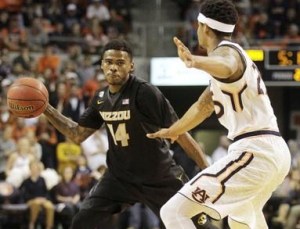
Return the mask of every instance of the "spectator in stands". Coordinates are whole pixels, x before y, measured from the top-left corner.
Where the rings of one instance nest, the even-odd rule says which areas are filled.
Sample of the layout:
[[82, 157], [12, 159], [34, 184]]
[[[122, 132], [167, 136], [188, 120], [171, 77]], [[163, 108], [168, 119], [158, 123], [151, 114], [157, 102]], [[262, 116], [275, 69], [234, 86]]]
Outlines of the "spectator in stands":
[[[173, 156], [174, 160], [183, 168], [187, 175], [190, 179], [195, 175], [198, 170], [199, 169], [194, 161], [189, 157], [185, 154], [185, 152], [179, 144], [173, 144], [172, 146]], [[201, 148], [203, 149], [202, 146]]]
[[32, 24], [27, 30], [27, 35], [28, 45], [31, 51], [41, 51], [43, 50], [45, 45], [48, 43], [49, 39], [48, 40], [48, 35], [44, 27], [43, 20], [42, 18], [37, 18], [37, 17], [33, 19]]
[[20, 65], [24, 71], [30, 71], [31, 67], [32, 64], [35, 60], [30, 52], [29, 47], [26, 45], [25, 45], [21, 47], [20, 50], [19, 54], [13, 59], [13, 65]]
[[103, 0], [91, 0], [90, 4], [87, 6], [86, 17], [89, 21], [90, 20], [94, 18], [100, 19], [99, 20], [100, 22], [107, 21], [110, 19], [110, 15], [109, 11], [107, 7], [104, 3]]
[[247, 15], [249, 17], [251, 14], [252, 13], [251, 0], [239, 0], [235, 2], [235, 4], [239, 13], [239, 15]]
[[12, 138], [12, 129], [11, 125], [6, 125], [2, 131], [1, 130], [0, 145], [0, 180], [4, 180], [5, 176], [5, 170], [8, 158], [12, 152], [16, 151], [16, 143]]
[[75, 183], [73, 179], [74, 177], [74, 170], [71, 166], [66, 166], [62, 171], [61, 176], [62, 174], [62, 179], [56, 187], [55, 185], [54, 191], [56, 203], [58, 203], [58, 222], [62, 224], [63, 229], [68, 229], [70, 228], [72, 219], [74, 215], [75, 215], [79, 208], [80, 198], [80, 191], [79, 186]]
[[16, 142], [19, 138], [20, 138], [25, 136], [28, 130], [32, 128], [33, 127], [30, 127], [26, 126], [26, 123], [24, 118], [19, 117], [15, 120], [17, 121], [13, 124], [12, 137]]
[[101, 70], [96, 68], [96, 71], [93, 78], [86, 80], [82, 87], [82, 94], [85, 104], [86, 108], [90, 101], [91, 101], [92, 97], [98, 88], [103, 88], [108, 85], [103, 74]]
[[77, 14], [79, 18], [84, 19], [86, 14], [86, 10], [89, 0], [68, 0], [64, 1], [64, 3], [65, 5], [74, 4], [77, 6]]
[[74, 65], [71, 68], [67, 69], [67, 67], [64, 67], [64, 70], [67, 71], [67, 70], [76, 72], [78, 67], [82, 62], [82, 48], [79, 43], [73, 42], [75, 43], [71, 43], [66, 46], [67, 56], [67, 61], [65, 62], [71, 61], [69, 62], [73, 62]]
[[0, 32], [0, 37], [1, 43], [3, 42], [4, 47], [5, 47], [12, 51], [18, 51], [22, 45], [26, 44], [27, 40], [26, 33], [25, 29], [23, 28], [21, 24], [19, 15], [11, 15], [9, 18], [9, 24], [7, 28], [3, 28]]
[[278, 30], [278, 37], [282, 37], [284, 33], [284, 29], [285, 25], [284, 21], [286, 18], [286, 14], [288, 5], [287, 1], [281, 0], [269, 0], [268, 8], [266, 12], [268, 15], [272, 24], [273, 29], [276, 28], [274, 29]]
[[19, 187], [25, 178], [26, 179], [29, 175], [29, 163], [35, 159], [31, 152], [30, 143], [28, 138], [26, 137], [22, 137], [18, 139], [17, 144], [17, 148], [15, 152], [11, 153], [8, 157], [5, 170], [6, 174], [6, 181], [12, 184], [16, 187]]
[[3, 28], [4, 29], [8, 28], [9, 24], [9, 12], [5, 10], [1, 10], [0, 13], [0, 32]]
[[299, 218], [300, 218], [300, 172], [298, 168], [291, 170], [290, 182], [289, 180], [289, 186], [285, 197], [281, 202], [279, 206], [278, 213], [277, 217], [273, 218], [273, 222], [279, 223], [283, 225], [285, 229], [295, 229]]
[[[22, 202], [19, 189], [15, 188], [12, 184], [9, 183], [4, 181], [0, 181], [0, 205], [5, 204], [17, 204]], [[2, 224], [0, 222], [0, 229]]]
[[92, 56], [88, 54], [87, 54], [83, 56], [82, 62], [78, 65], [77, 70], [79, 77], [81, 80], [82, 85], [83, 85], [89, 80], [93, 79], [96, 73], [95, 66], [93, 66]]
[[40, 176], [42, 167], [43, 166], [41, 162], [35, 160], [30, 163], [30, 177], [25, 180], [22, 184], [20, 188], [25, 201], [30, 209], [30, 213], [29, 224], [28, 229], [35, 229], [35, 225], [37, 221], [39, 215], [41, 211], [41, 209], [45, 209], [46, 216], [45, 221], [46, 229], [53, 229], [54, 221], [54, 206], [50, 199], [50, 194], [46, 186], [45, 179]]
[[124, 37], [129, 31], [129, 26], [126, 22], [123, 15], [118, 11], [115, 9], [111, 9], [110, 12], [111, 17], [110, 20], [106, 23], [106, 28], [109, 29], [109, 27], [113, 27], [118, 31], [119, 35]]
[[48, 19], [52, 24], [54, 24], [58, 22], [63, 22], [63, 16], [64, 14], [63, 9], [63, 5], [61, 0], [49, 0], [48, 2], [47, 0], [45, 4], [43, 4], [43, 13], [44, 17]]
[[57, 88], [58, 82], [59, 78], [58, 80], [59, 75], [54, 72], [50, 68], [46, 68], [48, 69], [45, 69], [43, 74], [39, 75], [41, 76], [41, 80], [45, 85], [48, 91], [49, 95], [49, 102], [51, 103], [53, 102], [53, 98], [56, 98]]
[[89, 167], [87, 163], [86, 157], [84, 155], [80, 155], [77, 160], [77, 167], [74, 173], [74, 182], [79, 186], [80, 190], [80, 199], [83, 200], [88, 194], [93, 185], [97, 182], [96, 181], [91, 175], [92, 171]]
[[92, 19], [91, 27], [89, 32], [86, 34], [84, 39], [85, 39], [87, 46], [87, 51], [94, 54], [99, 52], [104, 45], [108, 43], [109, 39], [109, 37], [104, 33], [104, 29], [100, 22], [99, 24], [99, 22], [98, 19], [94, 18], [96, 19]]
[[132, 206], [128, 209], [129, 213], [128, 220], [128, 225], [127, 229], [137, 229], [145, 227], [149, 229], [159, 229], [160, 227], [160, 219], [155, 215], [151, 209], [143, 204], [139, 203], [136, 203], [136, 204]]
[[189, 8], [193, 1], [194, 0], [184, 0], [186, 1], [178, 0], [172, 0], [178, 4], [180, 10], [180, 14], [179, 16], [181, 20], [184, 20], [185, 18], [186, 12]]
[[106, 130], [103, 126], [102, 128], [98, 130], [84, 141], [81, 144], [82, 152], [85, 157], [86, 157], [89, 168], [94, 171], [98, 169], [102, 165], [106, 166], [106, 155], [108, 148], [107, 134]]
[[300, 46], [300, 33], [299, 24], [292, 23], [287, 26], [287, 31], [283, 39], [282, 43], [285, 44], [286, 47], [296, 47]]
[[289, 140], [288, 141], [288, 146], [291, 153], [291, 167], [295, 169], [296, 169], [300, 168], [300, 150], [298, 141], [295, 139], [291, 139]]
[[29, 27], [32, 25], [32, 21], [36, 18], [44, 18], [42, 3], [39, 1], [28, 0], [24, 0], [24, 2], [22, 6], [22, 11], [21, 11], [24, 24], [25, 27]]
[[4, 79], [1, 83], [2, 88], [2, 92], [0, 94], [0, 130], [3, 130], [7, 124], [12, 126], [16, 121], [17, 117], [14, 115], [12, 113], [9, 109], [7, 104], [6, 101], [6, 95], [7, 87], [9, 86], [5, 85], [8, 83], [5, 81], [11, 81], [7, 79]]
[[274, 37], [275, 28], [267, 13], [263, 12], [259, 12], [255, 18], [254, 16], [254, 20], [252, 34], [253, 35], [255, 39], [270, 39]]
[[181, 33], [181, 37], [187, 46], [188, 47], [192, 50], [193, 53], [195, 53], [198, 46], [197, 33], [198, 23], [197, 19], [189, 21], [188, 21], [184, 29], [184, 31], [182, 35]]
[[276, 228], [285, 221], [289, 210], [289, 204], [287, 203], [290, 197], [289, 196], [289, 192], [290, 194], [293, 185], [291, 185], [293, 176], [292, 177], [292, 172], [289, 172], [288, 176], [284, 179], [283, 183], [275, 190], [265, 206], [264, 209], [265, 216], [270, 227], [271, 228]]
[[1, 78], [8, 78], [10, 76], [12, 65], [10, 58], [11, 51], [7, 48], [2, 48], [0, 52], [0, 68], [0, 74]]
[[47, 45], [44, 49], [43, 53], [37, 60], [37, 72], [40, 73], [44, 73], [45, 70], [49, 68], [50, 69], [55, 73], [57, 74], [60, 63], [60, 57], [54, 53], [54, 47], [51, 45]]
[[64, 31], [68, 34], [70, 33], [73, 25], [77, 23], [81, 24], [81, 19], [79, 14], [78, 12], [77, 5], [73, 3], [69, 3], [66, 8], [66, 14], [64, 16], [63, 21], [64, 27]]
[[66, 138], [67, 139], [63, 142], [58, 143], [56, 151], [57, 158], [58, 164], [58, 172], [62, 174], [62, 173], [64, 170], [64, 168], [68, 166], [69, 167], [73, 168], [75, 170], [77, 167], [77, 161], [79, 157], [81, 154], [81, 149], [80, 145], [73, 143], [70, 139]]
[[286, 219], [286, 223], [284, 226], [285, 229], [295, 229], [299, 221], [300, 217], [300, 174], [299, 167], [298, 169], [293, 171], [296, 174], [291, 178], [293, 179], [295, 183], [293, 188], [294, 188], [289, 194], [289, 196], [291, 200], [289, 204], [290, 205], [290, 209], [288, 215]]
[[82, 37], [84, 36], [83, 31], [84, 30], [81, 25], [80, 23], [74, 23], [72, 26], [69, 34], [67, 34], [67, 36], [69, 39], [69, 41], [71, 41], [75, 44], [79, 45], [79, 46], [83, 45], [83, 39]]
[[64, 26], [63, 22], [54, 22], [53, 25], [53, 29], [49, 34], [49, 40], [51, 40], [51, 43], [57, 47], [58, 47], [63, 50], [65, 47], [65, 43], [67, 42], [62, 42], [61, 39], [62, 37], [66, 37], [67, 35], [67, 34], [64, 30]]
[[37, 138], [35, 134], [35, 130], [34, 129], [29, 129], [25, 135], [29, 141], [30, 143], [30, 151], [33, 156], [35, 159], [40, 161], [42, 157], [42, 148], [41, 144], [37, 141]]
[[49, 99], [49, 103], [61, 112], [65, 109], [64, 108], [66, 102], [68, 98], [68, 92], [66, 87], [66, 83], [63, 81], [58, 81], [56, 86], [54, 87], [50, 90]]
[[[80, 91], [80, 89], [77, 82], [78, 82], [78, 76], [76, 76], [77, 78], [76, 79], [70, 78], [67, 80], [76, 80], [76, 83], [70, 82], [70, 92], [68, 98], [69, 99], [65, 102], [63, 111], [62, 113], [73, 120], [74, 121], [78, 121], [80, 116], [83, 112], [85, 108], [85, 104], [81, 94]], [[71, 73], [68, 73], [67, 78], [68, 77], [75, 77], [75, 76], [68, 76]]]
[[[285, 24], [294, 24], [299, 25], [300, 23], [300, 16], [298, 15], [296, 9], [297, 11], [297, 6], [295, 7], [289, 7], [287, 10], [285, 22]], [[300, 2], [299, 4], [299, 10], [300, 8]], [[286, 30], [285, 31], [286, 33]]]
[[226, 135], [221, 135], [219, 138], [219, 143], [217, 148], [212, 152], [212, 156], [211, 156], [213, 164], [221, 158], [227, 155], [228, 151], [228, 148], [231, 142], [227, 137]]
[[188, 22], [197, 21], [197, 19], [200, 9], [200, 1], [191, 1], [186, 10], [184, 13], [184, 21]]
[[42, 155], [41, 162], [44, 164], [45, 168], [56, 168], [56, 146], [58, 141], [56, 133], [56, 131], [43, 115], [40, 115], [38, 119], [38, 123], [36, 124], [36, 128], [35, 132], [39, 143], [41, 144], [42, 148]]
[[[62, 113], [63, 112], [68, 99], [68, 93], [69, 95], [68, 89], [65, 82], [59, 80], [49, 91], [49, 103], [57, 109]], [[61, 133], [56, 130], [55, 130], [58, 142], [61, 142], [65, 140], [65, 138]]]
[[131, 12], [132, 2], [133, 4], [132, 0], [110, 0], [109, 3], [109, 7], [110, 9], [114, 9], [120, 13], [124, 19], [127, 24], [129, 29], [130, 29], [132, 22], [132, 17]]

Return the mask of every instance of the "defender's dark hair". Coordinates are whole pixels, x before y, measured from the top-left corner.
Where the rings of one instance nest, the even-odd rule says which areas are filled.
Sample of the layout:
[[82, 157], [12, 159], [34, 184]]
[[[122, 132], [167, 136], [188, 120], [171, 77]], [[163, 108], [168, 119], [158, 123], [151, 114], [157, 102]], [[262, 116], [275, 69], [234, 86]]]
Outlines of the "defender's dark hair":
[[[231, 0], [204, 0], [201, 4], [200, 12], [207, 17], [218, 21], [224, 23], [234, 25], [237, 23], [238, 19], [238, 13], [234, 5]], [[226, 33], [215, 30], [213, 31], [218, 35], [231, 35], [231, 33]]]
[[104, 54], [107, 50], [114, 50], [123, 51], [127, 52], [130, 58], [132, 59], [133, 55], [133, 52], [129, 44], [129, 43], [124, 40], [119, 39], [116, 39], [112, 40], [105, 45], [102, 50], [101, 59], [101, 61]]

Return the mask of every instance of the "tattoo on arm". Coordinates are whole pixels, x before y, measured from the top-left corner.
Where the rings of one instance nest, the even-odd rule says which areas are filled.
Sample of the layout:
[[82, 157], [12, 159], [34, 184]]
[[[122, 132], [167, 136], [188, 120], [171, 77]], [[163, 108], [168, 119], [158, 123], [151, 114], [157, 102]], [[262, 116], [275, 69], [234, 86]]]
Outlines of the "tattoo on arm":
[[78, 123], [77, 123], [63, 115], [50, 105], [48, 105], [48, 106], [44, 113], [47, 118], [52, 125], [60, 132], [64, 135], [69, 138], [74, 142], [78, 144], [85, 140], [88, 137], [95, 132], [95, 129], [87, 128], [79, 126]]
[[213, 113], [214, 109], [214, 105], [212, 97], [212, 93], [210, 91], [208, 86], [203, 93], [201, 95], [198, 100], [198, 106], [200, 111], [201, 109], [201, 113], [203, 117], [203, 119], [209, 118], [208, 117]]

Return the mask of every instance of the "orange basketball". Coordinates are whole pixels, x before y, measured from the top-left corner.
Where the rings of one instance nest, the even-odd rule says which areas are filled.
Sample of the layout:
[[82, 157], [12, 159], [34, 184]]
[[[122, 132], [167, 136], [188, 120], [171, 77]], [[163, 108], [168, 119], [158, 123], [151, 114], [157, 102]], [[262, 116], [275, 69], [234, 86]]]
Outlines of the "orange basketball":
[[33, 78], [27, 77], [21, 77], [14, 82], [9, 88], [7, 94], [7, 102], [9, 110], [16, 116], [26, 118], [31, 118], [36, 117], [43, 113], [47, 106], [49, 98], [48, 92], [44, 84], [39, 80]]

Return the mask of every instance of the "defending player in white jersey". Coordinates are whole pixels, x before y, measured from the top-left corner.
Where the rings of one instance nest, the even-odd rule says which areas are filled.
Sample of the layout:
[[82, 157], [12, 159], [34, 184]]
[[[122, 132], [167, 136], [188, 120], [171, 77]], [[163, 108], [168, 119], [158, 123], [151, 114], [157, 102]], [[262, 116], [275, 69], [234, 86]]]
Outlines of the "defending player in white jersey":
[[180, 120], [167, 129], [163, 129], [147, 136], [151, 138], [168, 138], [174, 141], [181, 134], [195, 127], [201, 123], [215, 111], [220, 123], [228, 129], [228, 137], [233, 141], [228, 150], [229, 154], [198, 174], [165, 204], [161, 210], [161, 216], [167, 229], [183, 229], [195, 228], [190, 219], [194, 215], [203, 212], [218, 220], [228, 216], [229, 226], [233, 229], [267, 229], [268, 227], [262, 211], [263, 207], [273, 192], [283, 180], [290, 168], [290, 152], [284, 140], [280, 135], [276, 119], [264, 83], [256, 66], [239, 45], [230, 41], [231, 36], [238, 19], [237, 12], [231, 0], [204, 0], [198, 18], [198, 35], [199, 45], [207, 49], [208, 56], [198, 56], [192, 55], [186, 46], [175, 37], [174, 41], [177, 46], [179, 56], [186, 66], [202, 69], [211, 75], [211, 82], [209, 86], [189, 109]]

